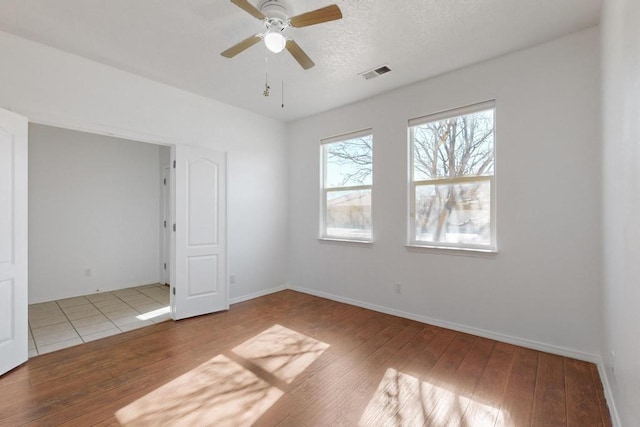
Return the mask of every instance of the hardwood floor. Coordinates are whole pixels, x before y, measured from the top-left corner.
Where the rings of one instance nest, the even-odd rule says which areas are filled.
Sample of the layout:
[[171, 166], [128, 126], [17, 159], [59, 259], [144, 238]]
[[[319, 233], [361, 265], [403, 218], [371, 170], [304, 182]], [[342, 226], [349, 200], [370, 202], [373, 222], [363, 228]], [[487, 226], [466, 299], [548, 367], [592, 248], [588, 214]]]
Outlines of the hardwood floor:
[[235, 305], [227, 312], [174, 322], [166, 322], [33, 358], [29, 362], [0, 378], [0, 425], [155, 425], [162, 422], [194, 425], [335, 426], [339, 425], [530, 426], [611, 426], [600, 377], [593, 364], [518, 347], [290, 291], [285, 291]]

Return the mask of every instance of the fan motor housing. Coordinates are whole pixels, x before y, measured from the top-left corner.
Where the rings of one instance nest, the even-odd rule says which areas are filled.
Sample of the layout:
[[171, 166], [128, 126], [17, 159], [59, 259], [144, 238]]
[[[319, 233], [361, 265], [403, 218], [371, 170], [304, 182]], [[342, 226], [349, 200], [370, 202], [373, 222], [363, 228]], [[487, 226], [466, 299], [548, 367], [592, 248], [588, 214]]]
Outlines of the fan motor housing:
[[259, 10], [268, 18], [274, 20], [279, 20], [284, 23], [288, 20], [287, 8], [285, 3], [280, 0], [266, 0], [260, 4]]

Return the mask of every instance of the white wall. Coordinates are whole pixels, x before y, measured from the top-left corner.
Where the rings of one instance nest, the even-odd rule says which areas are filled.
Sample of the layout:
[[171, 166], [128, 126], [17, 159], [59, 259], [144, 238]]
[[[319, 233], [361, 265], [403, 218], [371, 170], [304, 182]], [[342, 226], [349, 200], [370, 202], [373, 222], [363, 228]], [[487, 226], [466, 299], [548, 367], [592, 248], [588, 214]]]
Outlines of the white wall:
[[229, 273], [236, 276], [238, 282], [229, 289], [232, 298], [264, 291], [285, 284], [287, 217], [287, 184], [285, 126], [279, 122], [125, 72], [4, 33], [0, 33], [0, 107], [12, 109], [39, 123], [60, 125], [81, 130], [89, 128], [95, 131], [112, 132], [119, 136], [144, 141], [150, 140], [203, 146], [228, 153], [228, 225]]
[[[600, 183], [599, 30], [591, 29], [558, 40], [418, 83], [365, 101], [296, 122], [290, 126], [289, 149], [289, 188], [290, 232], [289, 280], [293, 286], [391, 309], [420, 318], [596, 361], [600, 353], [600, 291], [601, 269], [600, 225]], [[431, 252], [417, 252], [406, 249], [407, 163], [407, 119], [490, 99], [497, 100], [497, 225], [499, 252], [496, 256], [465, 256]], [[319, 139], [365, 128], [374, 128], [374, 242], [370, 247], [318, 242], [319, 194]], [[403, 295], [394, 294], [393, 283], [403, 283]]]
[[[31, 124], [29, 128], [29, 302], [34, 303], [87, 294], [159, 282], [159, 215], [158, 208], [160, 201], [159, 146], [46, 126]], [[85, 276], [85, 269], [91, 269], [91, 277]]]
[[602, 24], [603, 40], [603, 77], [604, 111], [603, 115], [604, 163], [603, 173], [604, 261], [604, 328], [603, 353], [608, 381], [611, 387], [622, 424], [626, 426], [640, 426], [640, 221], [640, 70], [640, 3], [636, 0], [609, 0], [604, 3]]

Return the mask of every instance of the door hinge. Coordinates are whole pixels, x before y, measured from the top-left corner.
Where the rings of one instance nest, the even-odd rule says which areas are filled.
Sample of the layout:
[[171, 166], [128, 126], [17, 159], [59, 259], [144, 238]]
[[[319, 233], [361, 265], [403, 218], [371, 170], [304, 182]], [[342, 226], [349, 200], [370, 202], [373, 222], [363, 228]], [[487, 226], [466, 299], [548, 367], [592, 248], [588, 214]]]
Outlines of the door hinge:
[[164, 178], [163, 181], [163, 185], [167, 186], [166, 185], [166, 178]]
[[167, 224], [166, 219], [164, 222], [164, 228], [166, 228]]
[[174, 286], [172, 289], [172, 290], [174, 297], [176, 295], [176, 291]]
[[164, 270], [166, 270], [166, 263], [164, 263], [164, 267], [163, 265]]
[[174, 160], [173, 163], [173, 167], [175, 170], [176, 166], [176, 160]]
[[174, 222], [173, 226], [173, 230], [175, 233], [176, 229], [176, 225]]

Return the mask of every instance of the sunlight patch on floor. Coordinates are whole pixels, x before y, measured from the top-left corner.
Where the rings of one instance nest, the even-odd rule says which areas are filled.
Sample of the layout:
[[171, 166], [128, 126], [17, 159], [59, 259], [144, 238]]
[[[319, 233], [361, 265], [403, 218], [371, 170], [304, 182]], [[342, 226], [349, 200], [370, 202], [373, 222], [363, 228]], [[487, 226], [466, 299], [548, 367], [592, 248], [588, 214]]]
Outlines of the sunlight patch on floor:
[[204, 364], [166, 384], [116, 412], [116, 418], [121, 424], [134, 426], [159, 425], [191, 426], [200, 425], [233, 426], [251, 425], [284, 393], [223, 355], [218, 355]]
[[427, 382], [422, 382], [417, 378], [389, 368], [386, 372], [374, 395], [368, 405], [359, 422], [360, 426], [382, 425], [387, 426], [421, 425], [458, 426], [466, 413], [473, 415], [467, 424], [479, 427], [504, 425], [504, 416], [500, 409], [473, 400]]
[[226, 426], [249, 426], [259, 419], [285, 392], [269, 382], [266, 372], [272, 375], [271, 382], [278, 382], [281, 388], [290, 383], [327, 349], [329, 345], [279, 325], [275, 325], [232, 349], [231, 357], [242, 362], [247, 368], [221, 354], [115, 412], [118, 422], [126, 426], [153, 426], [157, 425], [188, 426], [203, 425]]
[[152, 311], [146, 312], [136, 316], [136, 318], [143, 321], [146, 320], [150, 320], [157, 317], [171, 313], [170, 312], [170, 306], [166, 306]]
[[232, 350], [237, 355], [265, 370], [284, 382], [289, 384], [327, 349], [329, 345], [279, 325], [274, 326], [246, 341]]

